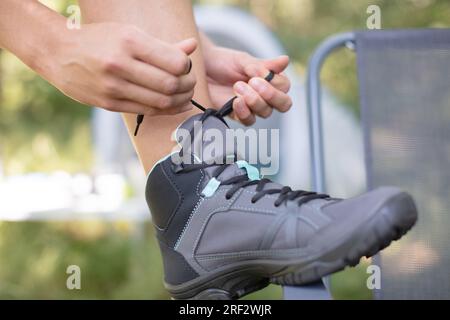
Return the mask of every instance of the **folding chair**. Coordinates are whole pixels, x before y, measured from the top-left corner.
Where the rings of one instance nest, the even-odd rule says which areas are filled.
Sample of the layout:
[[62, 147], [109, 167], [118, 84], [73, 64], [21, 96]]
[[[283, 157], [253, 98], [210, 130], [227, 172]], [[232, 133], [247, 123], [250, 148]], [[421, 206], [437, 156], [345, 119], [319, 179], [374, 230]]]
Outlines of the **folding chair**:
[[345, 46], [356, 51], [359, 83], [361, 118], [364, 139], [367, 188], [371, 189], [383, 185], [393, 185], [405, 189], [414, 196], [419, 212], [419, 222], [406, 237], [392, 245], [374, 258], [372, 263], [381, 267], [381, 288], [374, 291], [377, 299], [450, 299], [450, 234], [448, 230], [450, 223], [450, 29], [417, 29], [412, 30], [381, 30], [339, 34], [324, 41], [319, 47], [310, 61], [307, 84], [313, 188], [319, 192], [326, 192], [326, 180], [324, 167], [323, 136], [322, 128], [320, 71], [324, 61], [334, 50]]

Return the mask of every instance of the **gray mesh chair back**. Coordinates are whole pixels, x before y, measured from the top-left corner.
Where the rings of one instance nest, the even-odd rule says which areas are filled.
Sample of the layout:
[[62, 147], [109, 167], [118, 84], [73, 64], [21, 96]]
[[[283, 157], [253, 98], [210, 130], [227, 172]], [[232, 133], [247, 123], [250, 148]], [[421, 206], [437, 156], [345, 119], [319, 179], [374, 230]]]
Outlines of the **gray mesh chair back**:
[[381, 289], [376, 294], [377, 298], [426, 299], [450, 299], [450, 97], [450, 30], [405, 30], [400, 31], [362, 32], [356, 34], [356, 42], [362, 118], [365, 140], [365, 150], [368, 187], [373, 188], [382, 185], [395, 185], [405, 189], [412, 193], [417, 203], [419, 212], [419, 222], [408, 236], [385, 250], [374, 262], [381, 265]]
[[319, 48], [311, 60], [308, 81], [308, 102], [310, 122], [311, 155], [314, 186], [318, 191], [327, 191], [325, 186], [320, 97], [320, 70], [324, 59], [335, 49], [349, 44], [356, 49], [360, 95], [362, 125], [364, 133], [365, 157], [368, 189], [384, 185], [398, 186], [410, 192], [415, 198], [419, 211], [419, 221], [413, 230], [399, 242], [395, 242], [375, 258], [373, 263], [381, 266], [381, 289], [374, 291], [377, 299], [450, 299], [450, 100], [450, 29], [428, 29], [424, 30], [392, 30], [370, 31], [342, 34], [327, 39]]

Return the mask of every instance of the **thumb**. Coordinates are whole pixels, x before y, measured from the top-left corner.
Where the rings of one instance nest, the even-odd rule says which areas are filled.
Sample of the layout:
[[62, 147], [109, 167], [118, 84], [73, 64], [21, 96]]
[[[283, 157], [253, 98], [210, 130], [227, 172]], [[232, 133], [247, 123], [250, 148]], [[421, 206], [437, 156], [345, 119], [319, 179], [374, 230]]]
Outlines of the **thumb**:
[[271, 59], [264, 60], [263, 63], [266, 68], [272, 71], [277, 74], [283, 72], [287, 67], [289, 63], [289, 58], [287, 55], [284, 55]]
[[179, 48], [188, 55], [192, 54], [196, 49], [198, 44], [197, 40], [194, 38], [189, 38], [176, 43], [176, 46]]
[[252, 61], [241, 61], [245, 65], [244, 69], [247, 76], [251, 77], [264, 77], [268, 74], [269, 70], [273, 71], [275, 74], [279, 74], [285, 70], [289, 63], [289, 56], [283, 55], [275, 58], [262, 60], [252, 57]]

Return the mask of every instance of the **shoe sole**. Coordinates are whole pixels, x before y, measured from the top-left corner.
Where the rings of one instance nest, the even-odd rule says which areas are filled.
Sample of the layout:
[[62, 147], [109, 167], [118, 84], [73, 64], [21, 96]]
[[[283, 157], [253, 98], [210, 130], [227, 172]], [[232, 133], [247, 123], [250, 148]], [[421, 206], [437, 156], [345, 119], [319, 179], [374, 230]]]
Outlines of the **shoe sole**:
[[323, 277], [341, 270], [348, 266], [355, 267], [362, 257], [371, 257], [388, 246], [391, 242], [399, 239], [411, 229], [417, 220], [417, 211], [413, 199], [409, 194], [402, 192], [388, 199], [364, 225], [337, 245], [321, 252], [320, 254], [304, 258], [281, 259], [275, 255], [271, 258], [243, 261], [217, 269], [183, 284], [174, 286], [166, 283], [167, 289], [174, 299], [185, 299], [204, 300], [208, 299], [221, 300], [237, 299], [265, 287], [270, 283], [293, 286], [304, 285], [318, 281]]

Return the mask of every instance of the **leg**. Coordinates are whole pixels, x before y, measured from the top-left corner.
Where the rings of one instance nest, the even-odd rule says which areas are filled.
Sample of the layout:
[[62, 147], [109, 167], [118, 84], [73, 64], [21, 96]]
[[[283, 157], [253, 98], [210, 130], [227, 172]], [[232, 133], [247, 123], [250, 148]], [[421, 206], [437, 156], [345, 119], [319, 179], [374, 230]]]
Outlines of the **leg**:
[[[210, 142], [198, 136], [191, 140], [194, 145], [187, 150], [204, 160], [200, 165], [185, 162], [176, 167], [170, 158], [161, 161], [148, 176], [146, 196], [158, 234], [165, 272], [165, 286], [174, 298], [215, 299], [238, 298], [272, 283], [284, 285], [299, 285], [312, 283], [348, 265], [356, 265], [362, 256], [371, 256], [408, 231], [416, 221], [417, 213], [413, 200], [408, 194], [396, 188], [384, 187], [348, 200], [338, 200], [323, 194], [291, 189], [265, 179], [259, 179], [257, 169], [242, 160], [227, 165], [210, 161], [219, 158], [236, 159], [234, 152], [218, 147], [208, 160], [201, 152]], [[82, 0], [86, 21], [110, 21], [132, 23], [165, 41], [178, 41], [185, 37], [198, 36], [189, 0], [134, 0], [130, 1], [108, 0]], [[169, 135], [178, 124], [194, 112], [173, 117], [148, 118], [139, 137], [133, 141], [147, 171], [157, 159], [170, 151]], [[198, 80], [196, 99], [209, 105], [203, 61], [199, 49], [193, 60]], [[214, 128], [223, 134], [227, 127], [220, 113], [207, 112], [200, 118], [205, 128]], [[134, 128], [135, 116], [125, 115], [130, 131]], [[193, 121], [185, 121], [182, 126], [195, 134]]]
[[[88, 23], [101, 22], [115, 22], [135, 25], [151, 35], [167, 42], [172, 43], [194, 36], [199, 38], [193, 15], [191, 1], [187, 0], [168, 1], [164, 0], [131, 0], [127, 1], [115, 0], [80, 0], [84, 22]], [[133, 137], [136, 115], [122, 114], [133, 141], [134, 145], [146, 172], [150, 170], [156, 161], [169, 153], [174, 145], [171, 139], [172, 132], [180, 123], [197, 111], [193, 110], [174, 116], [145, 117], [137, 137]], [[200, 48], [191, 56], [193, 64], [193, 71], [196, 75], [197, 81], [194, 98], [200, 102], [210, 105], [203, 59]]]

